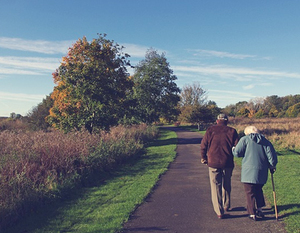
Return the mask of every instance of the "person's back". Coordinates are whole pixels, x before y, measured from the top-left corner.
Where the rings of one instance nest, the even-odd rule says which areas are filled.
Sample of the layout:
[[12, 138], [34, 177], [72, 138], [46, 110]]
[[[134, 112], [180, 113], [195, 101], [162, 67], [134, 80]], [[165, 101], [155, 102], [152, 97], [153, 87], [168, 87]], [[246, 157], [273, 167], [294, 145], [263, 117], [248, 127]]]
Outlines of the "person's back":
[[238, 143], [238, 135], [235, 129], [228, 126], [227, 127], [228, 119], [225, 114], [220, 114], [217, 118], [217, 125], [209, 127], [206, 132], [201, 142], [200, 148], [202, 157], [201, 162], [208, 165], [209, 169], [209, 173], [211, 188], [211, 196], [214, 209], [219, 219], [222, 219], [224, 215], [224, 211], [228, 211], [230, 207], [231, 179], [232, 173], [234, 166], [232, 150], [232, 147]]
[[241, 181], [244, 185], [245, 192], [247, 201], [247, 209], [249, 214], [249, 218], [255, 221], [257, 217], [264, 217], [264, 214], [262, 212], [262, 207], [265, 206], [265, 202], [262, 188], [267, 181], [268, 177], [268, 170], [269, 168], [271, 173], [274, 173], [276, 169], [277, 159], [276, 151], [270, 141], [267, 140], [259, 131], [255, 126], [247, 126], [244, 131], [245, 136], [241, 138], [239, 142], [233, 150], [234, 156], [239, 157], [243, 157], [242, 164]]
[[237, 144], [238, 139], [238, 135], [236, 130], [226, 125], [223, 121], [219, 121], [217, 125], [208, 128], [204, 137], [201, 143], [201, 155], [207, 155], [207, 161], [209, 167], [218, 168], [226, 168], [224, 167], [230, 168], [234, 167], [233, 157], [232, 152], [232, 146]]

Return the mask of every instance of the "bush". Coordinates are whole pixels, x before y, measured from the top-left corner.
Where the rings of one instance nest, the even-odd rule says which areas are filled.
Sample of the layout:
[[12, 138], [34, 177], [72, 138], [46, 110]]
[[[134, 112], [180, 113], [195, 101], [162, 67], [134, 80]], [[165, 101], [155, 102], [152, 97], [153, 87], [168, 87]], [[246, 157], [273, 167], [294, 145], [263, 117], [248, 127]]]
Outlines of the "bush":
[[91, 134], [85, 131], [66, 134], [58, 131], [48, 132], [41, 132], [3, 131], [0, 135], [0, 146], [1, 150], [0, 161], [0, 228], [11, 224], [27, 213], [41, 205], [47, 200], [61, 197], [63, 190], [70, 189], [81, 184], [82, 181], [87, 179], [96, 171], [104, 171], [112, 168], [114, 165], [119, 164], [136, 154], [143, 148], [143, 143], [156, 137], [158, 133], [157, 128], [144, 125], [135, 125], [137, 126], [125, 127], [120, 126], [112, 128], [109, 132], [102, 131], [98, 134]]

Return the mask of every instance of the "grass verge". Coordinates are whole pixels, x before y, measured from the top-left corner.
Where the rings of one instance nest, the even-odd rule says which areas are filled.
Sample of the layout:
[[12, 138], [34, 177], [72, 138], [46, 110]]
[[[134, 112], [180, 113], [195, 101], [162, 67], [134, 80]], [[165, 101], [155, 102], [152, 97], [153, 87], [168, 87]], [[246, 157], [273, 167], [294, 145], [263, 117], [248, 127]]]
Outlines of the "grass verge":
[[146, 148], [146, 152], [137, 158], [124, 165], [119, 169], [103, 176], [99, 177], [99, 184], [79, 190], [71, 194], [64, 200], [54, 203], [22, 220], [19, 224], [7, 230], [3, 233], [13, 233], [26, 232], [30, 233], [57, 232], [93, 232], [112, 233], [117, 232], [122, 229], [122, 224], [127, 221], [133, 210], [145, 200], [163, 173], [167, 170], [169, 165], [174, 159], [176, 155], [176, 150], [177, 138], [175, 132], [162, 129], [160, 130], [161, 136]]
[[[279, 214], [279, 220], [283, 220], [285, 224], [287, 232], [292, 233], [300, 233], [300, 176], [299, 169], [300, 159], [299, 152], [293, 151], [288, 152], [286, 151], [282, 152], [278, 151], [278, 163], [276, 172], [274, 174], [274, 183], [277, 202], [277, 207]], [[264, 193], [270, 203], [274, 203], [273, 200], [273, 190], [270, 175], [268, 181], [264, 188]]]

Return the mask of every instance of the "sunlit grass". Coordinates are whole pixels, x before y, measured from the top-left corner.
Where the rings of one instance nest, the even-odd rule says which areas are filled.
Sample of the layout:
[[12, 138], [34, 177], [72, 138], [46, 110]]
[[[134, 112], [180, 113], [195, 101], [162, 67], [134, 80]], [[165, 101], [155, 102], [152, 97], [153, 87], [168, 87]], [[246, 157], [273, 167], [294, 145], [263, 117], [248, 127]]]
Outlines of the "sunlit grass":
[[162, 130], [160, 138], [147, 147], [146, 153], [126, 164], [118, 170], [106, 175], [106, 177], [99, 177], [101, 183], [93, 187], [86, 188], [71, 196], [64, 202], [57, 203], [24, 220], [17, 226], [4, 233], [11, 233], [25, 231], [32, 233], [55, 232], [91, 232], [112, 233], [121, 229], [124, 222], [127, 221], [130, 215], [135, 208], [140, 205], [151, 191], [160, 177], [167, 169], [169, 165], [174, 159], [176, 155], [175, 151], [177, 139], [175, 133], [170, 131]]
[[[292, 152], [283, 154], [279, 151], [280, 156], [278, 158], [278, 162], [277, 169], [274, 175], [275, 190], [279, 215], [279, 219], [284, 221], [286, 226], [287, 232], [295, 233], [300, 231], [300, 176], [299, 169], [300, 159], [299, 152], [294, 153]], [[264, 191], [265, 195], [274, 208], [273, 196], [273, 192], [271, 180], [270, 175], [268, 181], [264, 187]]]

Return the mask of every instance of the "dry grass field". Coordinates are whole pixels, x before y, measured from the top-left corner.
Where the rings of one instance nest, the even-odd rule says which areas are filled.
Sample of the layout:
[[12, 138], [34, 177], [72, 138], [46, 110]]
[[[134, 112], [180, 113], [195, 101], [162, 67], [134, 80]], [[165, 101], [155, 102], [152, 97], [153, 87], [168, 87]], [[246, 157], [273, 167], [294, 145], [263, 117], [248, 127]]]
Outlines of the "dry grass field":
[[260, 119], [238, 118], [229, 118], [229, 124], [237, 130], [240, 136], [242, 136], [244, 131], [245, 127], [249, 125], [253, 125], [257, 127], [266, 138], [272, 142], [276, 149], [280, 150], [285, 149], [300, 149], [300, 118], [270, 118]]

